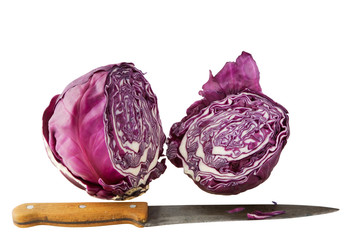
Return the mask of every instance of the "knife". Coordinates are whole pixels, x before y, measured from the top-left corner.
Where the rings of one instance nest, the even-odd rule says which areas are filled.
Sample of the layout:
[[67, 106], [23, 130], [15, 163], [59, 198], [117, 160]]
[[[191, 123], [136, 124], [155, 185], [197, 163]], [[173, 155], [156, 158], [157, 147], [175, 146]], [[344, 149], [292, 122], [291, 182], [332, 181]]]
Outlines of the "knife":
[[[12, 213], [14, 225], [22, 228], [40, 225], [47, 225], [67, 227], [82, 227], [99, 226], [117, 224], [132, 224], [138, 227], [144, 227], [174, 224], [225, 221], [231, 221], [248, 220], [247, 213], [251, 213], [255, 211], [269, 212], [278, 211], [285, 211], [285, 213], [280, 215], [269, 218], [270, 219], [279, 219], [310, 216], [334, 212], [340, 209], [317, 206], [295, 205], [270, 204], [266, 205], [178, 205], [150, 206], [145, 202], [85, 202], [81, 203], [26, 203], [15, 207]], [[234, 209], [242, 209], [238, 212], [233, 212]]]

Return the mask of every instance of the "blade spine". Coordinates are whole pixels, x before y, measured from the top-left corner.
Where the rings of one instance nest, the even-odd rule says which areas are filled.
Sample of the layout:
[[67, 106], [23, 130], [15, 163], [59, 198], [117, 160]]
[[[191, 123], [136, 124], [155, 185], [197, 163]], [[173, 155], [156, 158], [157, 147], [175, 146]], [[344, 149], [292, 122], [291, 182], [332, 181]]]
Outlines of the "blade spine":
[[234, 206], [272, 206], [282, 207], [280, 206], [287, 207], [313, 207], [324, 208], [340, 210], [338, 208], [326, 207], [327, 206], [309, 205], [290, 204], [176, 204], [174, 205], [151, 205], [147, 206], [150, 208], [153, 207], [185, 207], [189, 206], [193, 207], [200, 206], [200, 207], [204, 206], [208, 207], [209, 206], [221, 207]]

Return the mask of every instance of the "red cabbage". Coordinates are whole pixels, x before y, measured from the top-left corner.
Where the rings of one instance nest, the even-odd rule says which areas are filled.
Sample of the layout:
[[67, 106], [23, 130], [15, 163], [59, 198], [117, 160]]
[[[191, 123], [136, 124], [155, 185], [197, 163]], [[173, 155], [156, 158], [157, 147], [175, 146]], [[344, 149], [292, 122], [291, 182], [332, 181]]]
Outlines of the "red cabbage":
[[190, 106], [187, 110], [187, 115], [179, 122], [172, 125], [167, 143], [167, 157], [175, 166], [183, 168], [185, 173], [203, 190], [215, 194], [237, 194], [257, 186], [266, 180], [277, 163], [289, 136], [288, 112], [284, 107], [274, 101], [269, 97], [263, 94], [259, 82], [259, 71], [255, 62], [249, 53], [243, 52], [236, 61], [226, 63], [219, 73], [213, 76], [211, 72], [208, 82], [203, 85], [203, 90], [198, 93], [204, 97]]
[[285, 213], [285, 211], [277, 211], [267, 212], [255, 211], [251, 213], [247, 213], [247, 216], [249, 220], [260, 220], [270, 218], [274, 216], [280, 215]]
[[229, 213], [236, 213], [241, 212], [246, 208], [240, 207], [236, 208], [226, 211]]
[[130, 63], [120, 63], [97, 68], [72, 82], [66, 87], [62, 94], [54, 96], [43, 115], [43, 134], [50, 159], [70, 181], [93, 196], [104, 199], [124, 200], [138, 196], [147, 191], [150, 181], [159, 177], [166, 169], [164, 158], [160, 163], [158, 159], [162, 156], [165, 139], [158, 111], [157, 100], [148, 81], [144, 78], [143, 74]]

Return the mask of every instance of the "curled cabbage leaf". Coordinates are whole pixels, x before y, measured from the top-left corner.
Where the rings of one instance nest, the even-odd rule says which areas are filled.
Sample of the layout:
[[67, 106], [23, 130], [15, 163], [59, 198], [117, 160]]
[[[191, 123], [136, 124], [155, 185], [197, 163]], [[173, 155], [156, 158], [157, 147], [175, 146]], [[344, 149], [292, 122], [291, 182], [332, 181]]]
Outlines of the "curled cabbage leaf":
[[179, 122], [172, 125], [167, 143], [167, 157], [176, 167], [182, 167], [185, 173], [203, 190], [210, 193], [227, 195], [240, 193], [257, 186], [266, 180], [277, 163], [289, 136], [288, 112], [285, 108], [267, 96], [263, 94], [259, 82], [259, 71], [255, 62], [249, 53], [243, 52], [235, 62], [228, 62], [218, 74], [214, 77], [211, 72], [208, 82], [203, 85], [203, 90], [198, 93], [204, 98], [197, 101], [187, 109], [187, 115]]
[[135, 68], [132, 63], [119, 63], [105, 66], [95, 69], [70, 83], [65, 89], [62, 94], [54, 96], [43, 115], [43, 133], [49, 157], [55, 165], [67, 179], [93, 196], [104, 199], [124, 200], [133, 198], [147, 191], [150, 181], [159, 177], [166, 170], [165, 159], [158, 161], [163, 154], [163, 147], [166, 137], [163, 132], [158, 110], [157, 99], [149, 83], [144, 77], [142, 72]]

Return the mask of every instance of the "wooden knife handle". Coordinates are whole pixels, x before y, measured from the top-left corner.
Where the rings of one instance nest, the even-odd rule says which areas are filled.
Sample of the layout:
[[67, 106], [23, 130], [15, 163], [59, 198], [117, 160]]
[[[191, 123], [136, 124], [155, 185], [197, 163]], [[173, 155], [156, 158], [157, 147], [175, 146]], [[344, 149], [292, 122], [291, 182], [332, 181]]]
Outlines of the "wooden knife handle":
[[82, 227], [99, 226], [117, 224], [132, 224], [138, 227], [143, 227], [148, 218], [148, 206], [146, 202], [85, 202], [81, 203], [27, 203], [15, 207], [12, 213], [14, 225], [22, 228], [40, 225], [47, 225], [67, 227]]

